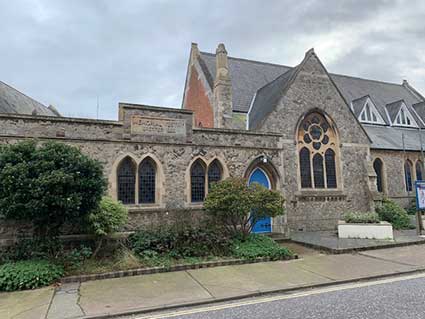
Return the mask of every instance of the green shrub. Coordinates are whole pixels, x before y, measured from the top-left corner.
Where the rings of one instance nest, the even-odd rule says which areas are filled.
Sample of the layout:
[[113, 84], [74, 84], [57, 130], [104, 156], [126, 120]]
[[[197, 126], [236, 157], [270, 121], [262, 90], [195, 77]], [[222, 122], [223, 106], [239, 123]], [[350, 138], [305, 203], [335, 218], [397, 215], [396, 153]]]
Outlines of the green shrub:
[[0, 291], [11, 291], [29, 289], [33, 289], [48, 285], [59, 279], [63, 274], [64, 272], [62, 267], [43, 260], [29, 260], [25, 261], [21, 261], [13, 263], [7, 263], [1, 266], [0, 267]]
[[395, 202], [388, 199], [384, 199], [381, 205], [377, 206], [376, 211], [378, 214], [380, 219], [391, 223], [395, 229], [406, 229], [411, 227], [410, 223], [410, 219], [406, 211]]
[[378, 214], [374, 212], [349, 212], [344, 215], [344, 221], [347, 223], [379, 223], [380, 219]]
[[136, 253], [141, 256], [147, 256], [168, 255], [175, 258], [190, 257], [201, 257], [211, 255], [222, 255], [227, 253], [229, 249], [229, 239], [221, 235], [216, 231], [210, 228], [175, 225], [173, 226], [165, 226], [154, 228], [141, 228], [135, 233], [129, 236], [130, 248]]
[[251, 234], [244, 240], [234, 239], [232, 245], [232, 255], [238, 258], [247, 259], [255, 259], [261, 257], [268, 257], [274, 260], [281, 259], [279, 258], [292, 256], [293, 254], [290, 250], [277, 244], [274, 240], [266, 236]]
[[410, 203], [409, 207], [406, 210], [407, 214], [410, 215], [415, 215], [417, 211], [416, 203], [416, 199], [413, 199]]
[[62, 225], [66, 223], [73, 225], [80, 223], [82, 219], [97, 206], [106, 188], [106, 181], [103, 176], [102, 165], [97, 161], [83, 155], [78, 148], [61, 143], [48, 142], [38, 146], [35, 141], [28, 141], [10, 145], [2, 146], [0, 150], [0, 214], [9, 219], [22, 220], [33, 223], [35, 227], [35, 235], [42, 238], [57, 236]]
[[102, 245], [104, 237], [112, 234], [118, 231], [126, 224], [128, 217], [128, 212], [125, 206], [121, 203], [116, 201], [109, 197], [104, 196], [100, 202], [99, 207], [91, 212], [88, 217], [88, 223], [90, 232], [97, 236], [97, 240], [96, 247], [95, 251], [93, 252], [93, 256], [96, 256]]
[[245, 237], [249, 236], [256, 221], [266, 216], [273, 217], [284, 214], [284, 198], [279, 192], [268, 189], [256, 183], [249, 185], [246, 179], [238, 178], [230, 178], [213, 184], [204, 203], [204, 208], [211, 221], [218, 226], [222, 227], [227, 235], [234, 236], [241, 235]]
[[9, 247], [1, 254], [0, 261], [2, 262], [15, 261], [35, 259], [55, 259], [61, 257], [64, 251], [62, 243], [59, 240], [35, 238], [21, 238], [13, 245]]
[[93, 253], [91, 248], [83, 245], [82, 244], [79, 248], [75, 248], [68, 252], [64, 254], [62, 258], [62, 262], [66, 270], [74, 270], [80, 268], [86, 260], [87, 260], [91, 257]]

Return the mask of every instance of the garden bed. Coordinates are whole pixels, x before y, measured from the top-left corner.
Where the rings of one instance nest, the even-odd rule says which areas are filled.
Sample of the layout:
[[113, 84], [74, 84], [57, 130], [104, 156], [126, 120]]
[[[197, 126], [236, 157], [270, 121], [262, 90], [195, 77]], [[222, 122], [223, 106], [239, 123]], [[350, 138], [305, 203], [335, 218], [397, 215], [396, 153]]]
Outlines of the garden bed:
[[82, 282], [94, 280], [108, 279], [125, 277], [158, 273], [180, 271], [193, 269], [208, 268], [221, 266], [238, 265], [273, 261], [280, 260], [287, 260], [298, 259], [298, 256], [294, 254], [290, 256], [283, 256], [277, 259], [273, 259], [269, 257], [261, 257], [253, 259], [220, 259], [209, 261], [204, 261], [192, 263], [184, 263], [167, 266], [163, 266], [140, 268], [115, 271], [82, 275], [67, 276], [61, 279], [61, 283]]

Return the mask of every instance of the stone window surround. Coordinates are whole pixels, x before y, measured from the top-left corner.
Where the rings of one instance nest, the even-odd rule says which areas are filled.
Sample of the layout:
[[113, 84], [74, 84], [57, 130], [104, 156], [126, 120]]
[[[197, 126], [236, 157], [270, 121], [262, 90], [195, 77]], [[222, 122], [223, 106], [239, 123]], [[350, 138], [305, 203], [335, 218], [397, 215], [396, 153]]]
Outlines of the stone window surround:
[[[422, 164], [423, 176], [424, 179], [425, 169], [421, 159], [412, 159], [409, 157], [405, 157], [402, 163], [402, 169], [403, 183], [403, 191], [406, 193], [410, 193], [415, 192], [414, 185], [414, 184], [417, 179], [417, 175], [416, 166], [418, 162]], [[405, 165], [406, 161], [410, 162], [411, 168], [412, 189], [412, 191], [407, 191], [406, 179], [405, 170]]]
[[[295, 134], [296, 134], [295, 139], [297, 147], [296, 150], [297, 176], [298, 192], [297, 191], [298, 196], [302, 197], [304, 193], [309, 195], [314, 193], [314, 196], [320, 196], [329, 193], [343, 195], [343, 181], [341, 171], [341, 163], [340, 152], [339, 135], [334, 121], [323, 111], [319, 109], [312, 109], [305, 113], [301, 116], [296, 127]], [[312, 188], [301, 188], [301, 171], [299, 166], [300, 160], [300, 150], [305, 147], [311, 151], [312, 146], [301, 141], [300, 136], [302, 129], [302, 125], [305, 119], [315, 113], [318, 114], [326, 120], [333, 134], [329, 139], [329, 146], [332, 142], [334, 146], [329, 148], [333, 150], [335, 154], [335, 166], [337, 186], [336, 188], [314, 188], [314, 178], [312, 162], [313, 156], [310, 156], [311, 166], [310, 165]], [[326, 181], [326, 168], [324, 168], [324, 178]], [[324, 152], [323, 154], [323, 163], [324, 161]]]
[[219, 163], [221, 170], [222, 175], [221, 178], [222, 180], [229, 177], [229, 172], [227, 167], [224, 161], [221, 157], [217, 156], [212, 157], [208, 160], [202, 156], [195, 156], [191, 161], [186, 169], [185, 180], [186, 188], [185, 186], [186, 196], [186, 202], [189, 207], [196, 208], [202, 208], [204, 201], [198, 202], [192, 202], [191, 191], [191, 169], [194, 163], [199, 160], [205, 169], [205, 196], [209, 195], [208, 194], [208, 169], [211, 164], [215, 161]]
[[[120, 164], [125, 158], [129, 158], [135, 163], [136, 167], [135, 204], [131, 204], [125, 205], [132, 208], [164, 208], [163, 200], [163, 196], [165, 183], [164, 173], [163, 172], [161, 163], [155, 155], [150, 153], [145, 154], [140, 157], [138, 157], [131, 153], [126, 153], [119, 156], [114, 163], [112, 167], [111, 173], [109, 179], [110, 185], [109, 194], [113, 199], [117, 200], [117, 181], [118, 181], [117, 177], [118, 168]], [[154, 162], [156, 171], [155, 182], [155, 203], [139, 203], [139, 169], [140, 165], [144, 160], [148, 158]]]

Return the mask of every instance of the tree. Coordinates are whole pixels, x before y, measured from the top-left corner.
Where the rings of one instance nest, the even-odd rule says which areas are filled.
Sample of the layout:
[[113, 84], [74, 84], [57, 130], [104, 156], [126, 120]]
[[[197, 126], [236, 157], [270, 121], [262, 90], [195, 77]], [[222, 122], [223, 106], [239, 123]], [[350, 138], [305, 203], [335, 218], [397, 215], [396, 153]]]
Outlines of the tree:
[[265, 188], [258, 183], [248, 184], [246, 179], [238, 178], [229, 178], [213, 185], [204, 203], [204, 209], [211, 219], [220, 226], [228, 233], [233, 236], [240, 234], [244, 237], [248, 236], [256, 222], [263, 217], [275, 217], [284, 214], [284, 198], [279, 192]]
[[122, 226], [126, 224], [128, 217], [128, 212], [125, 206], [121, 203], [116, 201], [109, 197], [104, 196], [101, 201], [98, 208], [92, 211], [88, 217], [89, 227], [92, 233], [97, 237], [97, 241], [96, 248], [92, 256], [95, 257], [99, 251], [106, 236], [111, 235], [116, 232], [120, 230]]
[[41, 238], [49, 237], [53, 238], [57, 236], [62, 225], [66, 223], [75, 224], [97, 207], [106, 188], [106, 181], [103, 175], [103, 169], [100, 163], [82, 154], [78, 148], [61, 143], [48, 142], [38, 146], [35, 141], [26, 141], [17, 144], [2, 146], [0, 150], [0, 214], [9, 219], [20, 220], [34, 223], [34, 236]]

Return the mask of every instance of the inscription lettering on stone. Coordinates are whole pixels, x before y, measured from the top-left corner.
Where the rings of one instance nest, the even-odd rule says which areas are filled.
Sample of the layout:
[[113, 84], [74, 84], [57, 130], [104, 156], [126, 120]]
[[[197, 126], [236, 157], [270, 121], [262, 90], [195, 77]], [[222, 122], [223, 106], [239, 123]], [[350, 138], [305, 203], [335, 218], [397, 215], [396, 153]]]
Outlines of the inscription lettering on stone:
[[146, 117], [138, 115], [133, 115], [131, 119], [131, 134], [141, 134], [163, 136], [186, 136], [186, 124], [185, 120], [179, 119], [170, 119], [162, 118]]

